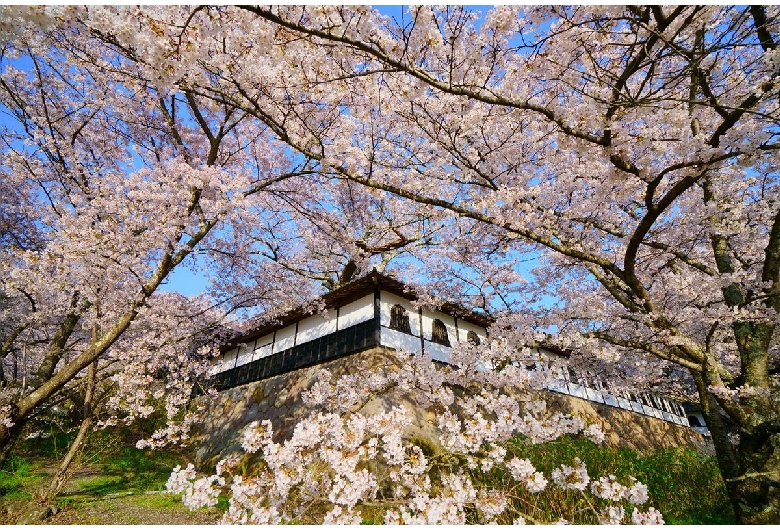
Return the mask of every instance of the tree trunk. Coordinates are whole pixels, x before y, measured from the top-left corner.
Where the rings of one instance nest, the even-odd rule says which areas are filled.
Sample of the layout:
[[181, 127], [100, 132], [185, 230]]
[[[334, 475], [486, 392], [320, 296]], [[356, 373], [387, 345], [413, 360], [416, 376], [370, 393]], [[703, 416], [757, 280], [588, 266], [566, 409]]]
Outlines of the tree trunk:
[[780, 433], [770, 432], [766, 429], [759, 429], [759, 432], [741, 434], [738, 450], [740, 463], [739, 476], [727, 479], [727, 484], [732, 483], [735, 496], [733, 501], [738, 522], [742, 524], [780, 524]]
[[11, 413], [11, 419], [14, 423], [9, 429], [0, 425], [0, 468], [1, 470], [7, 458], [10, 454], [23, 429], [26, 424], [26, 419], [19, 418], [14, 408]]
[[82, 451], [86, 437], [92, 424], [92, 404], [96, 383], [97, 361], [90, 365], [87, 376], [85, 395], [82, 410], [82, 421], [78, 432], [49, 487], [42, 490], [40, 496], [42, 501], [48, 502], [56, 496], [63, 488], [70, 477], [70, 466], [75, 459]]
[[736, 447], [729, 438], [728, 429], [714, 397], [707, 390], [707, 385], [700, 374], [694, 374], [699, 393], [703, 413], [712, 437], [721, 474], [738, 522], [742, 524], [780, 524], [780, 435], [777, 431], [777, 425], [767, 421], [746, 433], [744, 428], [739, 430], [740, 440]]

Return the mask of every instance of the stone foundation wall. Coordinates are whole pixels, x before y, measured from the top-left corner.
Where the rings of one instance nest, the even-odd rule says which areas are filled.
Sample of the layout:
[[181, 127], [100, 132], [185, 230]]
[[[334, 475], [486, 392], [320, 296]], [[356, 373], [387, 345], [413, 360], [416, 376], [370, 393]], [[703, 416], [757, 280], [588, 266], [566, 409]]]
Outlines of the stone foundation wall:
[[[308, 412], [299, 395], [316, 381], [318, 370], [330, 369], [334, 381], [340, 376], [365, 370], [364, 362], [374, 370], [396, 370], [398, 362], [392, 350], [382, 347], [376, 347], [356, 354], [226, 390], [207, 404], [206, 420], [196, 435], [196, 466], [203, 470], [212, 470], [218, 460], [230, 454], [244, 454], [240, 444], [242, 432], [245, 426], [253, 421], [271, 420], [275, 432], [281, 438], [289, 436], [297, 422]], [[588, 423], [599, 423], [606, 435], [606, 444], [615, 447], [629, 446], [643, 452], [648, 452], [665, 447], [691, 446], [707, 450], [707, 440], [693, 429], [610, 406], [552, 392], [540, 392], [539, 396], [547, 400], [549, 410], [564, 412], [580, 416]], [[433, 413], [416, 406], [411, 399], [396, 391], [372, 397], [360, 411], [366, 414], [388, 409], [392, 406], [403, 403], [414, 413], [414, 425], [407, 432], [408, 436], [435, 439], [435, 430], [432, 424]]]

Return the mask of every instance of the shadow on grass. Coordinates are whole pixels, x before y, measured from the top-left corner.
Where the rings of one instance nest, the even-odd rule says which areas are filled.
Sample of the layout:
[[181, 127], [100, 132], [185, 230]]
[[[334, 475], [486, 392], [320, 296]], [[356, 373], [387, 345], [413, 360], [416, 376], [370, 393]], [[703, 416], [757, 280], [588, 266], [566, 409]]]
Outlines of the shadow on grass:
[[77, 480], [77, 489], [61, 493], [59, 498], [85, 498], [104, 497], [109, 495], [113, 495], [129, 491], [129, 481], [124, 476], [98, 476], [94, 478], [84, 479]]
[[175, 455], [157, 451], [145, 451], [132, 448], [126, 448], [102, 462], [99, 468], [91, 472], [86, 476], [80, 478], [77, 473], [73, 478], [75, 485], [58, 495], [58, 500], [65, 503], [81, 502], [108, 497], [143, 493], [149, 491], [163, 491], [172, 469], [178, 462], [179, 458]]

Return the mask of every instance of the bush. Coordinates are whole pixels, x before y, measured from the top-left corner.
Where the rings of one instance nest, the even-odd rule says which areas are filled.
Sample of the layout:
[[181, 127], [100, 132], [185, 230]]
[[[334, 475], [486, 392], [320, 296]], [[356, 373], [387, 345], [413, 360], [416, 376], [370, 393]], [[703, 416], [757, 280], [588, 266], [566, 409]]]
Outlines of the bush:
[[[528, 458], [547, 474], [560, 464], [570, 464], [576, 455], [586, 464], [592, 479], [612, 474], [619, 480], [625, 481], [632, 476], [647, 486], [650, 494], [649, 504], [661, 511], [667, 523], [678, 524], [734, 524], [735, 518], [715, 459], [693, 449], [683, 448], [661, 449], [647, 456], [628, 448], [617, 449], [599, 446], [581, 438], [567, 436], [558, 440], [540, 445], [531, 445], [516, 437], [507, 445], [508, 453], [521, 458]], [[537, 500], [541, 508], [565, 500], [560, 498], [546, 500], [540, 495]], [[576, 510], [577, 506], [571, 506], [569, 510]]]

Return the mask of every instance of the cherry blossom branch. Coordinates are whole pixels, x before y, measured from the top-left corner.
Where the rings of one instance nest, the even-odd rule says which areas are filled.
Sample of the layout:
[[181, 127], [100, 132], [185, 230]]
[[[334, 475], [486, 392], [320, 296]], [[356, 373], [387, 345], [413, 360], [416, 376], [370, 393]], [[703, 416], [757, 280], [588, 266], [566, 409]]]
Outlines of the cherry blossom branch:
[[524, 102], [510, 100], [487, 90], [474, 90], [469, 87], [440, 81], [425, 71], [395, 59], [383, 50], [378, 43], [369, 44], [327, 31], [310, 28], [302, 24], [286, 20], [277, 15], [271, 10], [253, 6], [239, 6], [244, 9], [281, 26], [301, 33], [344, 44], [362, 51], [378, 59], [383, 63], [408, 74], [445, 93], [462, 96], [466, 96], [484, 103], [500, 105], [523, 110], [529, 110], [545, 117], [557, 125], [566, 134], [589, 142], [597, 145], [608, 146], [608, 141], [603, 137], [576, 130], [565, 123], [563, 119], [548, 108], [528, 101]]
[[157, 268], [146, 283], [142, 286], [139, 293], [124, 313], [99, 337], [90, 343], [88, 347], [71, 361], [65, 364], [34, 390], [22, 398], [17, 404], [17, 414], [22, 417], [26, 417], [31, 411], [71, 380], [81, 371], [104, 354], [111, 346], [127, 329], [138, 314], [139, 310], [176, 265], [189, 255], [200, 242], [216, 224], [216, 220], [209, 223], [197, 233], [192, 236], [177, 252], [168, 251], [159, 262]]
[[0, 346], [0, 362], [7, 356], [16, 340], [21, 333], [31, 325], [28, 321], [24, 323], [15, 327], [8, 336], [3, 342]]
[[776, 49], [777, 45], [768, 28], [768, 20], [767, 20], [765, 7], [760, 5], [751, 5], [749, 11], [755, 22], [754, 28], [764, 51], [772, 50]]
[[[690, 356], [686, 350], [680, 350], [683, 355], [676, 355], [669, 350], [663, 350], [654, 347], [645, 341], [623, 339], [604, 332], [594, 331], [594, 332], [585, 332], [585, 336], [597, 338], [611, 344], [631, 349], [637, 349], [645, 351], [657, 357], [677, 364], [695, 372], [701, 372], [703, 368], [702, 364], [703, 358], [698, 359]], [[727, 379], [732, 381], [734, 377], [724, 368], [720, 367]]]

